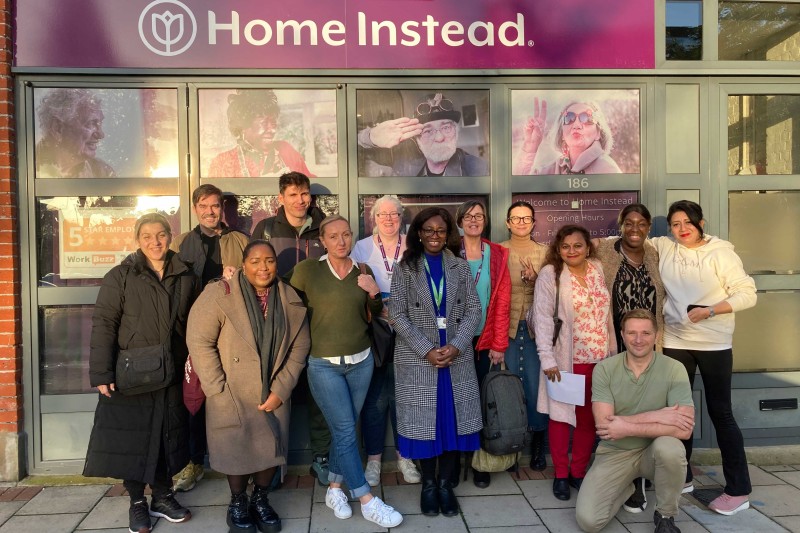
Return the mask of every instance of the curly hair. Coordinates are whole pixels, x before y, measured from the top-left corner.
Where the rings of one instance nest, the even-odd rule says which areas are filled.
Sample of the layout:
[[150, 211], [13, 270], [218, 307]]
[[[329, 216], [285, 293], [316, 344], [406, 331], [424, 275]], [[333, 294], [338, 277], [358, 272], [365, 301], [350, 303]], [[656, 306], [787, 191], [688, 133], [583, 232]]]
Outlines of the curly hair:
[[228, 96], [228, 106], [227, 113], [229, 129], [233, 136], [238, 138], [244, 129], [250, 126], [253, 118], [264, 116], [273, 117], [277, 120], [280, 114], [280, 109], [278, 104], [277, 97], [272, 89], [240, 89]]
[[61, 140], [63, 127], [68, 124], [77, 123], [91, 111], [99, 111], [101, 107], [101, 100], [91, 90], [80, 88], [57, 88], [48, 92], [43, 98], [37, 107], [37, 111], [40, 127], [43, 133], [42, 140], [49, 142], [57, 142]]

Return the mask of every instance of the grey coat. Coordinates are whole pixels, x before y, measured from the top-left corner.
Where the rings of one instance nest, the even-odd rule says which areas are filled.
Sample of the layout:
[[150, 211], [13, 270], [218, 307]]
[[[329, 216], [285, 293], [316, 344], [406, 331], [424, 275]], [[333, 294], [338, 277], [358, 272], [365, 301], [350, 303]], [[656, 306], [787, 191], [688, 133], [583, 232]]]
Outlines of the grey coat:
[[292, 288], [278, 280], [272, 288], [279, 290], [286, 321], [284, 337], [274, 361], [270, 390], [282, 399], [282, 405], [270, 414], [257, 409], [262, 391], [262, 376], [260, 360], [247, 312], [237, 270], [230, 282], [230, 293], [226, 294], [224, 282], [209, 283], [190, 311], [187, 341], [194, 366], [207, 399], [206, 404], [207, 435], [210, 463], [214, 470], [227, 474], [248, 474], [285, 464], [288, 447], [291, 394], [305, 365], [310, 346], [310, 339], [306, 311], [300, 298]]
[[[399, 263], [393, 276], [389, 304], [389, 318], [398, 334], [395, 352], [395, 381], [398, 433], [407, 438], [421, 440], [433, 440], [436, 436], [436, 408], [438, 371], [424, 357], [432, 349], [439, 347], [440, 343], [433, 302], [424, 267], [415, 270], [405, 263]], [[464, 436], [482, 430], [479, 390], [475, 371], [472, 340], [480, 320], [481, 307], [471, 276], [468, 263], [446, 251], [443, 260], [446, 288], [447, 336], [449, 343], [460, 351], [450, 367], [457, 422], [457, 433]]]

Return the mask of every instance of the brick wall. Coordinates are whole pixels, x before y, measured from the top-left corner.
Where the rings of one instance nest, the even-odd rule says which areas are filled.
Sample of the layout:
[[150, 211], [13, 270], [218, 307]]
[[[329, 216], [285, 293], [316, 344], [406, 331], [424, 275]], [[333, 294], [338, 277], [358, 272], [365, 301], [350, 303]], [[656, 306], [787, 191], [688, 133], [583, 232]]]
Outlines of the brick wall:
[[0, 463], [8, 468], [0, 468], [0, 479], [17, 477], [24, 465], [18, 464], [23, 450], [19, 449], [23, 441], [17, 437], [22, 431], [23, 420], [21, 326], [22, 316], [20, 302], [20, 254], [18, 222], [17, 176], [16, 171], [14, 97], [11, 69], [12, 55], [11, 0], [0, 0], [0, 97], [0, 438], [5, 444], [0, 450]]

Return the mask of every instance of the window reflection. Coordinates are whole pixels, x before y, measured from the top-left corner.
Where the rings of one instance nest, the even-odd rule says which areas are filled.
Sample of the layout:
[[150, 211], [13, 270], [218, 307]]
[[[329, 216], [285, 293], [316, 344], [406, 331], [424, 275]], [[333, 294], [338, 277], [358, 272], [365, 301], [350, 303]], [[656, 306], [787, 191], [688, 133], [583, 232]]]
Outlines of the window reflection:
[[775, 273], [784, 274], [800, 272], [800, 243], [795, 239], [787, 239], [785, 228], [800, 228], [800, 191], [747, 191], [729, 193], [729, 236], [748, 273], [753, 274]]
[[94, 306], [90, 305], [81, 306], [56, 306], [39, 308], [40, 356], [40, 390], [43, 395], [87, 393], [92, 391], [89, 381], [89, 348], [91, 332], [91, 322]]
[[719, 1], [719, 60], [800, 61], [800, 3]]
[[[461, 195], [397, 195], [404, 208], [401, 227], [401, 232], [405, 233], [414, 217], [425, 208], [433, 206], [443, 207], [455, 218], [455, 214], [459, 205], [466, 201], [473, 200], [481, 201], [488, 209], [489, 205], [487, 196]], [[372, 207], [380, 195], [361, 195], [359, 199], [359, 238], [363, 238], [373, 233], [374, 225], [374, 218], [372, 214]], [[491, 230], [487, 224], [486, 234]]]
[[800, 124], [797, 119], [800, 115], [800, 95], [730, 95], [728, 99], [728, 175], [777, 175], [800, 174]]
[[781, 291], [779, 292], [758, 292], [758, 305], [753, 309], [736, 314], [736, 326], [733, 337], [734, 371], [743, 372], [800, 370], [800, 362], [796, 350], [786, 348], [797, 346], [800, 341], [800, 330], [797, 326], [797, 317], [800, 313], [800, 291]]
[[[226, 194], [223, 203], [223, 221], [231, 228], [251, 236], [253, 229], [257, 223], [266, 218], [276, 215], [280, 206], [277, 195], [256, 196]], [[312, 200], [312, 206], [316, 206], [324, 212], [326, 216], [339, 213], [339, 199], [337, 195], [313, 195]]]
[[676, 1], [666, 1], [666, 60], [702, 60], [702, 0], [687, 0]]

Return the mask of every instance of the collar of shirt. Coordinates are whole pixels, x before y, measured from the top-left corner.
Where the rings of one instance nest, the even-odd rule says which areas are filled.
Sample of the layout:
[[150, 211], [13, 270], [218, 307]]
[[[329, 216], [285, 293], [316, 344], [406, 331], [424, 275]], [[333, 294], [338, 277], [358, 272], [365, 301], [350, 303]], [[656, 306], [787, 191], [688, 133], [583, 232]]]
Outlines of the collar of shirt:
[[[319, 259], [319, 261], [326, 261], [329, 268], [332, 273], [337, 279], [341, 280], [344, 278], [340, 278], [331, 264], [328, 257], [328, 254], [323, 254]], [[352, 267], [348, 273], [354, 268], [359, 269], [357, 262], [353, 259], [349, 257], [352, 262]]]

